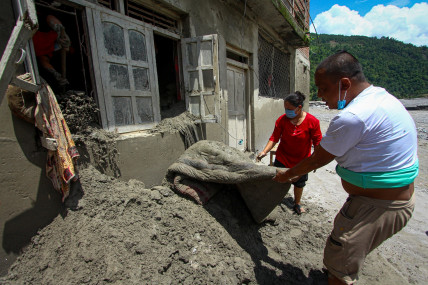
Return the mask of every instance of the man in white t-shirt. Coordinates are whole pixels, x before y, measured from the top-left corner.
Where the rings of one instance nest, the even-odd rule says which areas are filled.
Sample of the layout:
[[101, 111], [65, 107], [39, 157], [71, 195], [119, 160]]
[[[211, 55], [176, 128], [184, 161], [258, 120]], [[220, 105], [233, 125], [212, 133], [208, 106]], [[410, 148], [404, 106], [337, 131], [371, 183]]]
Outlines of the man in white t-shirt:
[[329, 284], [353, 284], [358, 278], [358, 273], [368, 253], [404, 227], [411, 217], [414, 209], [414, 180], [418, 173], [417, 146], [417, 133], [413, 119], [397, 99], [382, 88], [373, 86], [366, 81], [361, 65], [356, 58], [347, 52], [342, 51], [328, 57], [320, 63], [315, 72], [315, 83], [318, 89], [318, 97], [322, 98], [330, 109], [342, 110], [331, 122], [325, 135], [311, 156], [289, 170], [278, 169], [274, 180], [281, 182], [289, 182], [300, 176], [325, 165], [335, 159], [337, 163], [336, 171], [342, 179], [342, 185], [349, 197], [335, 218], [333, 230], [327, 240], [324, 252], [324, 264], [329, 274]]

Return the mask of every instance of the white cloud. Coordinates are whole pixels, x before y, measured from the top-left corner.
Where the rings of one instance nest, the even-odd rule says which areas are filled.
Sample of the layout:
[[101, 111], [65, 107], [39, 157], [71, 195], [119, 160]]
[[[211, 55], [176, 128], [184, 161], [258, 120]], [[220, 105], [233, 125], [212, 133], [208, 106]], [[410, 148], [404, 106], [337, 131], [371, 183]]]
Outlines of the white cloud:
[[[376, 37], [387, 36], [401, 41], [419, 46], [423, 45], [428, 46], [428, 3], [422, 2], [413, 5], [411, 8], [405, 7], [400, 8], [394, 5], [379, 5], [375, 6], [363, 17], [356, 11], [350, 10], [347, 6], [334, 5], [327, 11], [316, 16], [314, 22], [317, 32], [321, 34], [364, 35], [362, 36]], [[390, 3], [402, 4], [407, 1], [398, 0]], [[313, 25], [310, 32], [314, 32]]]
[[409, 4], [411, 2], [408, 0], [394, 0], [396, 1], [392, 1], [387, 4], [388, 5], [392, 5], [400, 7], [403, 7]]

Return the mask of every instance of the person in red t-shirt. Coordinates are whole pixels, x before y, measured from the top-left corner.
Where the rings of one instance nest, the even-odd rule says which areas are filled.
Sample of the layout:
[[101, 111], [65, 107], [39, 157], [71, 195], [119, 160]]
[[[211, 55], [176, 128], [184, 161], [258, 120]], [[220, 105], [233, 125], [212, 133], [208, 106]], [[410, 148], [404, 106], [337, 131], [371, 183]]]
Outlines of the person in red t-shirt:
[[[276, 121], [274, 130], [270, 138], [263, 151], [258, 154], [257, 159], [261, 159], [280, 141], [279, 145], [276, 152], [276, 158], [274, 164], [275, 167], [289, 168], [293, 167], [305, 158], [311, 156], [311, 145], [317, 146], [320, 142], [322, 137], [319, 120], [312, 115], [303, 110], [305, 95], [298, 91], [288, 95], [284, 99], [285, 114], [281, 115]], [[300, 205], [303, 189], [308, 179], [308, 174], [305, 174], [296, 181], [292, 183], [294, 186], [294, 211], [298, 214], [305, 212], [304, 208]]]
[[[43, 17], [40, 23], [40, 29], [36, 32], [32, 38], [35, 52], [39, 65], [47, 71], [55, 80], [60, 87], [70, 83], [65, 77], [65, 73], [64, 69], [62, 74], [58, 72], [51, 63], [51, 60], [55, 52], [61, 50], [66, 53], [70, 48], [70, 37], [66, 34], [65, 29], [61, 22], [54, 15], [47, 15], [45, 19], [46, 23], [43, 22]], [[62, 64], [66, 65], [64, 57]]]

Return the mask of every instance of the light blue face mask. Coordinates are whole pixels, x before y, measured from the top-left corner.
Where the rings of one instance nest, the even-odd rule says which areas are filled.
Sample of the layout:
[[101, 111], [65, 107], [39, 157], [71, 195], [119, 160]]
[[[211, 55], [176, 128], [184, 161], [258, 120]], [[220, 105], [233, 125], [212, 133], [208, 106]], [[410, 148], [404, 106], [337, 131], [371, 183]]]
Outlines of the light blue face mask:
[[285, 109], [285, 111], [286, 117], [292, 119], [296, 117], [297, 115], [295, 111], [296, 110], [291, 110]]
[[340, 100], [341, 90], [341, 81], [339, 81], [339, 96], [338, 105], [337, 109], [340, 110], [344, 109], [346, 104], [346, 100], [345, 100], [346, 98], [347, 90], [345, 90], [345, 94], [343, 100]]

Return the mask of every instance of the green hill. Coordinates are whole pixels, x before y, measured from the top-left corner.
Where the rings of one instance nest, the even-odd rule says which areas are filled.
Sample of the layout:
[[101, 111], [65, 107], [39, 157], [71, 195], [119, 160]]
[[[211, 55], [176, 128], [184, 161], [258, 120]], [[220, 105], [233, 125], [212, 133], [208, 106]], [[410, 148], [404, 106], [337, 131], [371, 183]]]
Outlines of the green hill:
[[310, 58], [311, 66], [311, 82], [310, 91], [312, 100], [316, 100], [316, 94], [317, 90], [314, 81], [314, 73], [317, 66], [322, 59], [340, 50], [346, 50], [355, 56], [362, 64], [364, 73], [368, 81], [374, 85], [382, 87], [398, 98], [406, 98], [423, 97], [428, 95], [428, 46], [418, 47], [408, 44], [386, 37], [379, 38], [360, 36], [352, 36], [332, 35], [320, 34], [322, 35], [311, 34]]

